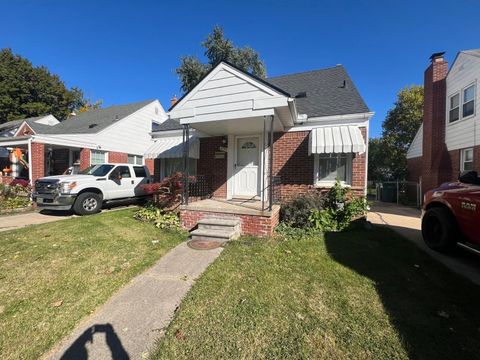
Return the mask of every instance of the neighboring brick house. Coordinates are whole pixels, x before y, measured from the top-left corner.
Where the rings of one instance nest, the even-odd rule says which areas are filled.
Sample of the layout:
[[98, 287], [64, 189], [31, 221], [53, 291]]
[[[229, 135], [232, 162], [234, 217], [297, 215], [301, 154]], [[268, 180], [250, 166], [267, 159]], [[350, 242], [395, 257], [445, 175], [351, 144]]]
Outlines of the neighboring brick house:
[[108, 162], [113, 163], [144, 163], [143, 155], [150, 142], [152, 127], [162, 123], [166, 118], [165, 111], [158, 100], [150, 100], [141, 102], [88, 111], [71, 117], [64, 121], [60, 122], [51, 115], [12, 122], [8, 128], [5, 124], [0, 136], [0, 147], [4, 156], [9, 154], [14, 149], [20, 149], [24, 158], [24, 164], [19, 166], [15, 160], [10, 162], [4, 157], [3, 163], [15, 170], [8, 176], [2, 176], [2, 182], [8, 182], [14, 177], [27, 178], [33, 183], [36, 179], [45, 176], [62, 174], [68, 167], [75, 166], [82, 170], [91, 165]]
[[459, 173], [465, 170], [480, 170], [480, 129], [478, 125], [480, 119], [478, 101], [477, 83], [480, 76], [480, 50], [459, 51], [450, 69], [443, 53], [437, 53], [430, 56], [431, 63], [424, 73], [424, 111], [423, 122], [414, 139], [407, 153], [408, 180], [420, 182], [423, 193], [445, 182], [454, 181], [458, 178]]
[[[169, 119], [153, 132], [153, 143], [144, 155], [154, 163], [156, 177], [160, 179], [183, 169], [184, 136], [189, 139], [189, 173], [203, 179], [208, 179], [213, 198], [226, 201], [256, 201], [268, 205], [270, 219], [266, 222], [258, 220], [251, 226], [250, 212], [237, 214], [242, 220], [244, 229], [260, 228], [260, 234], [269, 234], [278, 220], [278, 211], [272, 208], [272, 199], [275, 191], [276, 200], [285, 201], [301, 193], [331, 188], [337, 178], [363, 196], [366, 192], [369, 119], [374, 115], [369, 110], [343, 66], [339, 65], [331, 68], [263, 79], [251, 75], [226, 62], [221, 62], [215, 67], [189, 92], [173, 104], [168, 113]], [[195, 204], [195, 209], [188, 207], [182, 209], [182, 221], [185, 227], [189, 228], [208, 211]]]

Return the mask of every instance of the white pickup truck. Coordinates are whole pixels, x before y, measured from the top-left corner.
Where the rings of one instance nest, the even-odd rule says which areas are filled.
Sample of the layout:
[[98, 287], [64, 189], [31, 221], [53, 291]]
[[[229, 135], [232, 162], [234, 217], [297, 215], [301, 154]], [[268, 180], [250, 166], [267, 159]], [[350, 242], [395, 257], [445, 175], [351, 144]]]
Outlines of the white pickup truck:
[[101, 210], [103, 203], [121, 199], [134, 198], [138, 198], [146, 196], [141, 185], [151, 183], [152, 179], [146, 166], [127, 164], [101, 164], [95, 165], [80, 173], [75, 175], [66, 175], [50, 176], [41, 178], [36, 181], [33, 196], [33, 200], [39, 208], [53, 210], [73, 210], [76, 214], [85, 215], [96, 213]]

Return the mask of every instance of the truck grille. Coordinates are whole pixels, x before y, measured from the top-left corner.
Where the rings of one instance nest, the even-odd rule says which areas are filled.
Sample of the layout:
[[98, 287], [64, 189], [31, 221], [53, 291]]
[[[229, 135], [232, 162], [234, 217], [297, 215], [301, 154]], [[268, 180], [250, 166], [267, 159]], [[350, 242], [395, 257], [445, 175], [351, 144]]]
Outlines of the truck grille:
[[35, 186], [35, 192], [38, 194], [53, 194], [57, 193], [58, 186], [58, 182], [36, 181]]

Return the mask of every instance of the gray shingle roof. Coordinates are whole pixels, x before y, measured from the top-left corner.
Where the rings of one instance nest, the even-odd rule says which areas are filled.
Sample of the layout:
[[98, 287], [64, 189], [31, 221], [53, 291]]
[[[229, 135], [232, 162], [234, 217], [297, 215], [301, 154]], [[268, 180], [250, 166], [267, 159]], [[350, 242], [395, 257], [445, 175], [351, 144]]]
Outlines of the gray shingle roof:
[[155, 131], [166, 131], [177, 130], [181, 130], [182, 128], [181, 124], [177, 121], [173, 119], [167, 119], [167, 120], [157, 126], [156, 125]]
[[460, 51], [463, 53], [475, 56], [480, 57], [480, 49], [471, 49], [473, 50], [468, 50]]
[[39, 134], [91, 134], [96, 133], [106, 128], [140, 109], [154, 101], [154, 99], [140, 102], [123, 105], [119, 105], [90, 111], [76, 115], [54, 126], [45, 126], [38, 132], [34, 129]]
[[42, 133], [46, 133], [56, 125], [49, 125], [38, 123], [34, 122], [36, 121], [47, 116], [39, 116], [41, 117], [30, 118], [22, 120], [25, 121], [30, 128], [37, 134]]
[[331, 68], [310, 71], [294, 74], [268, 78], [267, 77], [266, 81], [290, 93], [293, 97], [299, 93], [306, 92], [306, 97], [302, 98], [297, 98], [296, 102], [299, 113], [308, 115], [308, 117], [317, 117], [349, 114], [369, 112], [369, 109], [360, 95], [351, 79], [342, 65], [338, 65]]
[[[10, 121], [0, 124], [0, 131], [6, 130], [7, 129], [11, 129], [20, 126], [23, 122], [24, 120], [20, 119], [22, 120], [16, 120]], [[38, 119], [36, 118], [30, 118], [33, 119]]]

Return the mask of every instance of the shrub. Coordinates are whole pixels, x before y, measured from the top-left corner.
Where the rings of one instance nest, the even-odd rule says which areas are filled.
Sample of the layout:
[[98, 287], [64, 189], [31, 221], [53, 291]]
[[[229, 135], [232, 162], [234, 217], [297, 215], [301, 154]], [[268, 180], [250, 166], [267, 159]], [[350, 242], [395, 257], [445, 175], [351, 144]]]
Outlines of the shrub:
[[[166, 208], [171, 208], [177, 206], [180, 202], [183, 189], [183, 179], [184, 175], [180, 172], [178, 172], [173, 175], [165, 178], [160, 182], [149, 184], [142, 185], [143, 191], [148, 195], [154, 195], [155, 202], [158, 206]], [[194, 182], [196, 180], [194, 176], [190, 176], [189, 179], [190, 182]]]
[[178, 216], [175, 212], [171, 211], [166, 211], [161, 209], [157, 207], [153, 204], [149, 204], [135, 212], [134, 217], [138, 220], [153, 223], [157, 228], [164, 229], [180, 229], [180, 221]]
[[359, 216], [364, 215], [368, 209], [368, 205], [364, 197], [356, 197], [349, 188], [342, 187], [338, 179], [334, 187], [329, 192], [324, 205], [324, 209], [312, 209], [309, 218], [311, 225], [314, 229], [326, 232], [329, 231], [341, 231], [347, 228], [353, 220]]
[[29, 206], [31, 203], [30, 199], [31, 193], [31, 188], [28, 183], [23, 180], [13, 180], [11, 184], [9, 185], [0, 184], [0, 209], [14, 209]]
[[311, 227], [312, 223], [308, 220], [312, 209], [319, 210], [323, 208], [324, 203], [326, 199], [324, 194], [318, 193], [312, 193], [310, 194], [302, 195], [298, 197], [283, 205], [282, 204], [280, 216], [281, 221], [288, 225], [292, 227]]

